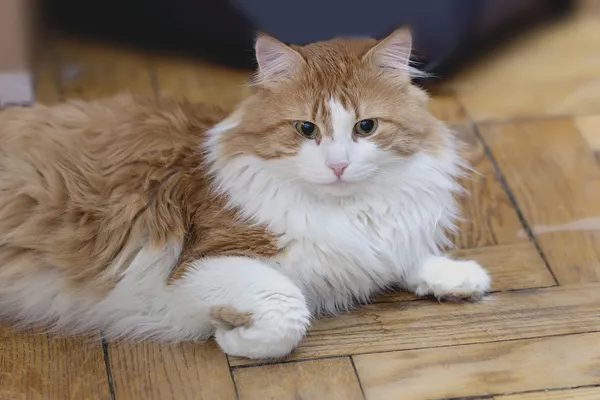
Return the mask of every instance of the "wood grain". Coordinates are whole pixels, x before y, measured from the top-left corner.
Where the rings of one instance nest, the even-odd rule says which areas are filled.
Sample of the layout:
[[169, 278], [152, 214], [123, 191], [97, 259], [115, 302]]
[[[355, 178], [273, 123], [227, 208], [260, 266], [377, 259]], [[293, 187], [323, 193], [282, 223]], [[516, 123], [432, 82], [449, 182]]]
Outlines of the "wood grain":
[[[554, 279], [533, 245], [527, 242], [517, 244], [487, 247], [465, 250], [458, 250], [448, 253], [454, 258], [464, 260], [476, 260], [489, 271], [492, 279], [492, 291], [512, 290], [546, 287], [555, 285]], [[376, 298], [375, 302], [408, 300], [417, 299], [415, 295], [402, 291], [397, 292], [385, 293]]]
[[59, 338], [54, 338], [44, 333], [30, 331], [24, 332], [16, 332], [9, 328], [0, 326], [0, 399], [39, 399], [52, 400], [75, 399], [106, 399], [110, 397], [109, 384], [106, 372], [101, 341], [95, 337]]
[[62, 38], [57, 44], [57, 54], [60, 64], [60, 81], [64, 98], [95, 99], [128, 92], [143, 94], [153, 94], [153, 87], [148, 58], [140, 52], [127, 48], [123, 48], [100, 44], [80, 42], [75, 40]]
[[458, 398], [502, 393], [586, 385], [597, 383], [600, 372], [600, 333], [483, 344], [355, 356], [354, 361], [367, 398], [381, 400], [392, 399], [413, 400], [440, 398]]
[[561, 284], [594, 282], [600, 281], [600, 170], [586, 142], [570, 119], [552, 119], [530, 122], [483, 125], [481, 131], [506, 178], [526, 219], [531, 226], [554, 273]]
[[324, 399], [357, 400], [362, 399], [362, 392], [351, 362], [349, 358], [337, 358], [272, 365], [266, 366], [234, 369], [233, 374], [239, 394], [240, 400], [269, 400]]
[[[600, 285], [570, 287], [557, 287], [514, 292], [503, 292], [492, 295], [477, 303], [458, 304], [440, 303], [433, 301], [414, 301], [382, 303], [363, 307], [347, 314], [324, 318], [315, 321], [306, 338], [289, 359], [304, 359], [365, 353], [490, 342], [595, 331], [600, 329]], [[248, 359], [230, 358], [231, 365], [249, 364]]]
[[232, 108], [249, 93], [250, 89], [247, 84], [250, 77], [250, 71], [238, 70], [212, 64], [202, 61], [187, 59], [166, 59], [155, 56], [152, 60], [152, 66], [155, 71], [159, 93], [163, 96], [177, 98], [185, 98], [194, 102], [206, 102]]
[[235, 390], [232, 382], [226, 357], [213, 341], [195, 343], [165, 344], [146, 342], [137, 344], [119, 343], [109, 343], [109, 357], [115, 392], [117, 399], [175, 399], [179, 400], [190, 399], [236, 399]]
[[535, 392], [518, 394], [495, 396], [493, 400], [596, 400], [600, 399], [600, 387], [591, 387], [589, 388], [583, 388], [547, 391], [539, 391]]
[[475, 134], [472, 125], [468, 123], [450, 125], [463, 143], [463, 156], [469, 162], [474, 171], [468, 173], [460, 181], [468, 194], [457, 197], [461, 210], [461, 220], [456, 222], [459, 230], [452, 238], [456, 246], [463, 249], [501, 244], [509, 244], [523, 241], [527, 238], [517, 236], [518, 232], [522, 230], [522, 226], [514, 209], [497, 176], [492, 164], [486, 155], [482, 144]]

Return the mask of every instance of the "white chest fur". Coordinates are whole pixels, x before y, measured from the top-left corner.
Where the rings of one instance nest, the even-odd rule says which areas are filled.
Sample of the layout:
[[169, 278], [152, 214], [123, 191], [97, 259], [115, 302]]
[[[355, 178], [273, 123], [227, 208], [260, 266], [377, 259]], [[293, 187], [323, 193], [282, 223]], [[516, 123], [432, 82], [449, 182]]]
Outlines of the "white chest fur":
[[264, 161], [249, 157], [241, 157], [225, 165], [218, 165], [217, 182], [221, 188], [225, 188], [232, 205], [238, 207], [249, 219], [265, 225], [274, 233], [281, 236], [281, 245], [285, 250], [277, 262], [284, 273], [301, 286], [314, 311], [331, 312], [349, 307], [357, 301], [365, 300], [375, 291], [384, 287], [402, 283], [402, 278], [424, 257], [436, 252], [439, 246], [447, 243], [443, 232], [453, 226], [452, 220], [456, 214], [456, 205], [453, 195], [459, 188], [453, 177], [459, 172], [453, 152], [445, 160], [435, 159], [426, 155], [421, 155], [399, 164], [396, 170], [366, 184], [358, 197], [335, 199], [324, 199], [312, 196], [300, 186], [285, 183], [272, 165], [265, 166]]
[[295, 216], [304, 222], [295, 226], [289, 226], [282, 238], [282, 245], [286, 249], [279, 261], [280, 268], [302, 288], [314, 310], [329, 312], [350, 307], [355, 301], [364, 301], [376, 291], [402, 282], [403, 276], [417, 265], [426, 256], [436, 252], [439, 241], [443, 239], [443, 226], [438, 226], [440, 205], [426, 204], [418, 204], [397, 199], [398, 203], [390, 204], [379, 202], [361, 210], [339, 208], [315, 207], [309, 213]]

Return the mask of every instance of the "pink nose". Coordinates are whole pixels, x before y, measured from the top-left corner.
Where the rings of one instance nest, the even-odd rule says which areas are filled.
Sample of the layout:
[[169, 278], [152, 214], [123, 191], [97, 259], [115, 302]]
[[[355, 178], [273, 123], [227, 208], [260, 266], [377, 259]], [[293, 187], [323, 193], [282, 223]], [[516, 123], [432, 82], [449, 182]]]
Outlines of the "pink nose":
[[336, 177], [340, 178], [346, 168], [348, 167], [349, 163], [343, 162], [341, 163], [337, 163], [327, 164], [328, 167], [333, 171], [336, 176]]

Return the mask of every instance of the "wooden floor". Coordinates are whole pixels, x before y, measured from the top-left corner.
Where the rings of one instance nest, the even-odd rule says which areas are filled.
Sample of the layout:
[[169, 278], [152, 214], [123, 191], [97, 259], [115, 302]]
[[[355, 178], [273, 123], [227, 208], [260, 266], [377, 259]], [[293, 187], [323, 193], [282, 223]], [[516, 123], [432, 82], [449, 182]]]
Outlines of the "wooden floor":
[[[460, 257], [473, 257], [488, 267], [493, 276], [494, 294], [477, 304], [440, 304], [401, 293], [381, 297], [376, 303], [338, 317], [318, 320], [298, 350], [285, 362], [263, 366], [223, 355], [212, 342], [173, 345], [106, 343], [98, 336], [64, 340], [36, 332], [19, 333], [0, 327], [0, 399], [261, 399], [436, 399], [491, 398], [498, 400], [600, 399], [600, 117], [600, 13], [590, 11], [599, 3], [588, 1], [591, 10], [530, 33], [499, 50], [438, 88], [431, 103], [433, 112], [453, 126], [469, 146], [468, 154], [477, 171], [464, 181], [472, 196], [461, 201], [466, 221], [461, 224], [462, 232], [454, 238]], [[95, 98], [129, 90], [230, 104], [244, 96], [247, 74], [196, 62], [83, 43], [63, 40], [50, 47], [40, 65], [36, 92], [40, 102], [53, 103], [71, 97]]]

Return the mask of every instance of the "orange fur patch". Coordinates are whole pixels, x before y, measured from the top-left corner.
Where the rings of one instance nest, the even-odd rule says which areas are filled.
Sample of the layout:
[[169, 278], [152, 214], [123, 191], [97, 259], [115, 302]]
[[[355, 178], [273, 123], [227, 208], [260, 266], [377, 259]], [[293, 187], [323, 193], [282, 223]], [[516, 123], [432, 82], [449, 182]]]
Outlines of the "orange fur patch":
[[287, 79], [271, 83], [261, 83], [255, 87], [255, 94], [243, 103], [242, 122], [221, 140], [224, 157], [252, 153], [267, 160], [296, 154], [305, 139], [298, 134], [292, 125], [293, 121], [309, 121], [318, 125], [321, 135], [332, 136], [332, 124], [328, 103], [331, 98], [336, 99], [349, 111], [355, 113], [357, 121], [369, 118], [378, 118], [380, 122], [377, 132], [369, 138], [361, 138], [357, 140], [373, 140], [381, 149], [391, 150], [401, 155], [409, 155], [422, 148], [434, 150], [441, 141], [431, 136], [436, 134], [439, 122], [429, 113], [427, 108], [428, 96], [423, 90], [411, 84], [409, 76], [388, 73], [375, 66], [368, 53], [378, 42], [371, 39], [336, 39], [328, 41], [314, 43], [304, 46], [291, 46], [288, 50], [297, 52], [305, 62]]
[[61, 272], [75, 288], [84, 287], [101, 291], [109, 289], [117, 282], [118, 272], [108, 268], [121, 256], [130, 257], [121, 267], [125, 269], [137, 250], [133, 244], [146, 240], [155, 248], [171, 242], [183, 242], [181, 267], [174, 271], [175, 277], [182, 274], [188, 261], [206, 256], [225, 254], [273, 255], [277, 250], [275, 238], [263, 228], [248, 225], [232, 210], [224, 210], [225, 201], [210, 191], [210, 181], [201, 167], [203, 160], [201, 141], [206, 130], [225, 117], [226, 111], [212, 106], [120, 96], [95, 102], [71, 102], [53, 107], [37, 106], [27, 109], [13, 108], [0, 113], [0, 283], [5, 284], [10, 279], [44, 269], [53, 269]]
[[233, 307], [229, 306], [224, 306], [220, 307], [212, 307], [210, 311], [210, 315], [213, 321], [212, 322], [216, 325], [227, 329], [231, 329], [237, 327], [244, 326], [248, 327], [252, 325], [252, 319], [253, 315], [251, 313], [243, 312], [239, 311]]

